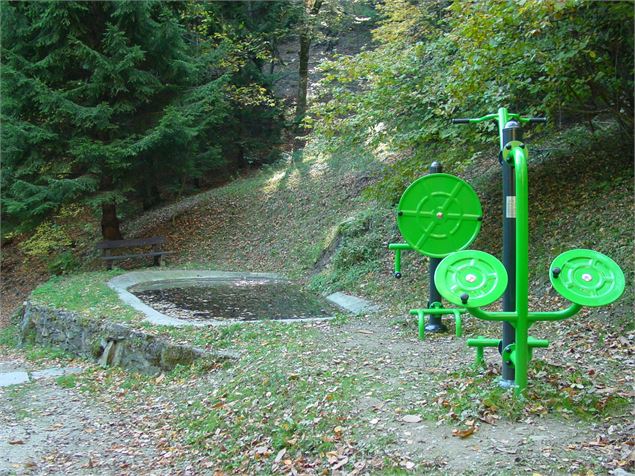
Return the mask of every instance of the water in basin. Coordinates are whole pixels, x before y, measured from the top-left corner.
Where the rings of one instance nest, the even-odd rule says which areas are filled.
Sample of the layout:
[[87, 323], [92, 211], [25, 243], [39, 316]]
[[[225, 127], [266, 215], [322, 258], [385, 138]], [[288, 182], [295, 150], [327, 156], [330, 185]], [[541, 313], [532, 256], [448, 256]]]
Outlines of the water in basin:
[[240, 321], [324, 318], [334, 316], [338, 309], [323, 298], [310, 294], [296, 285], [284, 280], [262, 279], [243, 279], [229, 280], [207, 279], [191, 279], [139, 284], [128, 289], [142, 301], [161, 313], [173, 318], [201, 321], [209, 320], [222, 321]]

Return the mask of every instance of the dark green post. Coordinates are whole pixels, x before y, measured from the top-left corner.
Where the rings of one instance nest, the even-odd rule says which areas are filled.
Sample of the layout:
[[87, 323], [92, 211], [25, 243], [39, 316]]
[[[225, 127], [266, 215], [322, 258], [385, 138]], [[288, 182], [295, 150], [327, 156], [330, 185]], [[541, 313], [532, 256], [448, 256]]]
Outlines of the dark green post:
[[[428, 307], [429, 309], [434, 302], [442, 303], [442, 298], [434, 282], [434, 275], [438, 265], [441, 261], [441, 258], [436, 258], [430, 257], [429, 270], [429, 296]], [[436, 333], [447, 332], [447, 327], [442, 322], [441, 315], [429, 314], [428, 324], [424, 327], [426, 332]], [[442, 173], [443, 169], [441, 163], [435, 161], [431, 165], [429, 170], [431, 174], [438, 173]]]
[[[516, 239], [516, 197], [514, 171], [513, 167], [507, 164], [502, 158], [502, 149], [501, 151], [501, 160], [503, 187], [503, 261], [508, 277], [508, 285], [503, 297], [503, 311], [516, 312], [516, 251], [515, 247]], [[522, 129], [516, 120], [506, 122], [502, 131], [503, 143], [501, 147], [513, 140], [522, 140]], [[508, 387], [514, 386], [515, 378], [515, 372], [512, 364], [503, 360], [502, 367], [501, 386]], [[502, 346], [500, 351], [515, 342], [515, 328], [508, 322], [503, 322], [502, 328]]]

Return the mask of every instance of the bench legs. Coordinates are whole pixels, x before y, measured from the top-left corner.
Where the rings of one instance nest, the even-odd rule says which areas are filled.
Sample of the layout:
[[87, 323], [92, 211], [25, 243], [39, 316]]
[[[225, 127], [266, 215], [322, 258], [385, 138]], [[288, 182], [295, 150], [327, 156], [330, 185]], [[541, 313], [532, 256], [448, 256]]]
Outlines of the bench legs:
[[[108, 270], [112, 270], [113, 265], [113, 261], [109, 260], [106, 260], [105, 262], [107, 271]], [[102, 253], [102, 256], [107, 257], [111, 256], [111, 251], [108, 249], [104, 249]]]
[[[159, 256], [154, 256], [153, 261], [153, 265], [155, 266], [159, 266], [159, 268], [162, 264], [162, 255], [157, 255]], [[153, 245], [152, 248], [153, 252], [161, 252], [161, 246], [159, 245]]]

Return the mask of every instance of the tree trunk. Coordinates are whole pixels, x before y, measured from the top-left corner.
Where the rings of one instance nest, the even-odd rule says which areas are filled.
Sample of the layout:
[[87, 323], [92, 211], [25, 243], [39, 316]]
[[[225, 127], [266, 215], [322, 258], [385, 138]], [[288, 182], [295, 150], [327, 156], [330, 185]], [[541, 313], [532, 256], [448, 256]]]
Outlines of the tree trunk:
[[120, 223], [116, 211], [116, 203], [102, 204], [102, 215], [101, 224], [102, 236], [104, 240], [122, 240], [123, 238], [120, 229]]
[[313, 27], [311, 17], [318, 14], [322, 4], [323, 0], [304, 0], [305, 11], [304, 12], [305, 20], [299, 36], [300, 41], [299, 62], [299, 78], [296, 105], [296, 115], [295, 120], [297, 124], [297, 134], [302, 136], [306, 132], [302, 124], [302, 121], [306, 115], [307, 105], [308, 78], [310, 49], [313, 33]]
[[[120, 229], [120, 223], [117, 216], [116, 203], [112, 202], [102, 204], [102, 213], [101, 224], [102, 236], [104, 240], [122, 240], [123, 238]], [[102, 175], [100, 182], [100, 191], [111, 191], [113, 188], [113, 178], [108, 175]]]
[[309, 32], [305, 30], [300, 35], [299, 68], [299, 77], [297, 97], [296, 108], [296, 122], [300, 123], [306, 114], [307, 104], [308, 76], [308, 68], [311, 39]]

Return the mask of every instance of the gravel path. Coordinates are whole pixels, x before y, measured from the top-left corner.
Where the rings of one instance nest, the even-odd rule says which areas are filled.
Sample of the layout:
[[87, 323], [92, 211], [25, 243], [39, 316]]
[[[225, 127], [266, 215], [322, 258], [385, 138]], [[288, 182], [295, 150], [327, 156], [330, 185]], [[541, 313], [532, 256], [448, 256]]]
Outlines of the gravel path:
[[[418, 462], [417, 472], [426, 466], [434, 474], [513, 474], [537, 472], [541, 474], [573, 474], [594, 467], [602, 467], [609, 474], [624, 476], [630, 474], [619, 466], [632, 467], [633, 451], [628, 435], [635, 428], [622, 418], [594, 422], [529, 414], [517, 422], [475, 417], [478, 430], [468, 438], [452, 437], [459, 421], [423, 420], [411, 411], [418, 405], [434, 405], [435, 400], [449, 398], [432, 376], [467, 368], [474, 356], [464, 348], [463, 340], [448, 336], [431, 337], [423, 344], [386, 319], [363, 319], [354, 319], [340, 327], [321, 322], [306, 326], [318, 331], [319, 348], [309, 339], [297, 350], [305, 359], [298, 362], [292, 353], [275, 357], [284, 368], [325, 365], [334, 373], [363, 375], [369, 382], [380, 379], [390, 382], [390, 387], [404, 390], [391, 396], [370, 392], [360, 397], [343, 425], [353, 425], [362, 436], [358, 436], [357, 452], [375, 454], [379, 452], [409, 470]], [[107, 383], [99, 370], [88, 377], [99, 382], [100, 395], [64, 387], [59, 379], [53, 377], [34, 379], [35, 372], [20, 354], [0, 356], [0, 377], [9, 373], [29, 372], [32, 381], [0, 388], [0, 476], [15, 474], [60, 475], [132, 475], [213, 474], [217, 461], [185, 444], [177, 429], [177, 409], [183, 400], [204, 401], [218, 384], [211, 375], [202, 376], [199, 380], [156, 386], [150, 394], [136, 394], [124, 404], [125, 386], [122, 381]], [[218, 370], [217, 379], [230, 378], [236, 368]], [[362, 474], [373, 474], [373, 460], [369, 460]], [[381, 438], [389, 436], [380, 452], [376, 446]], [[298, 375], [319, 375], [308, 367]], [[256, 361], [241, 371], [257, 371]], [[309, 336], [298, 333], [298, 343]]]
[[[100, 474], [170, 474], [164, 470], [152, 470], [157, 451], [153, 443], [144, 433], [142, 417], [128, 414], [116, 414], [101, 404], [92, 401], [86, 395], [80, 394], [73, 389], [60, 386], [52, 376], [25, 383], [0, 388], [0, 475], [20, 474]], [[0, 370], [4, 373], [30, 370], [21, 360], [1, 357]]]

